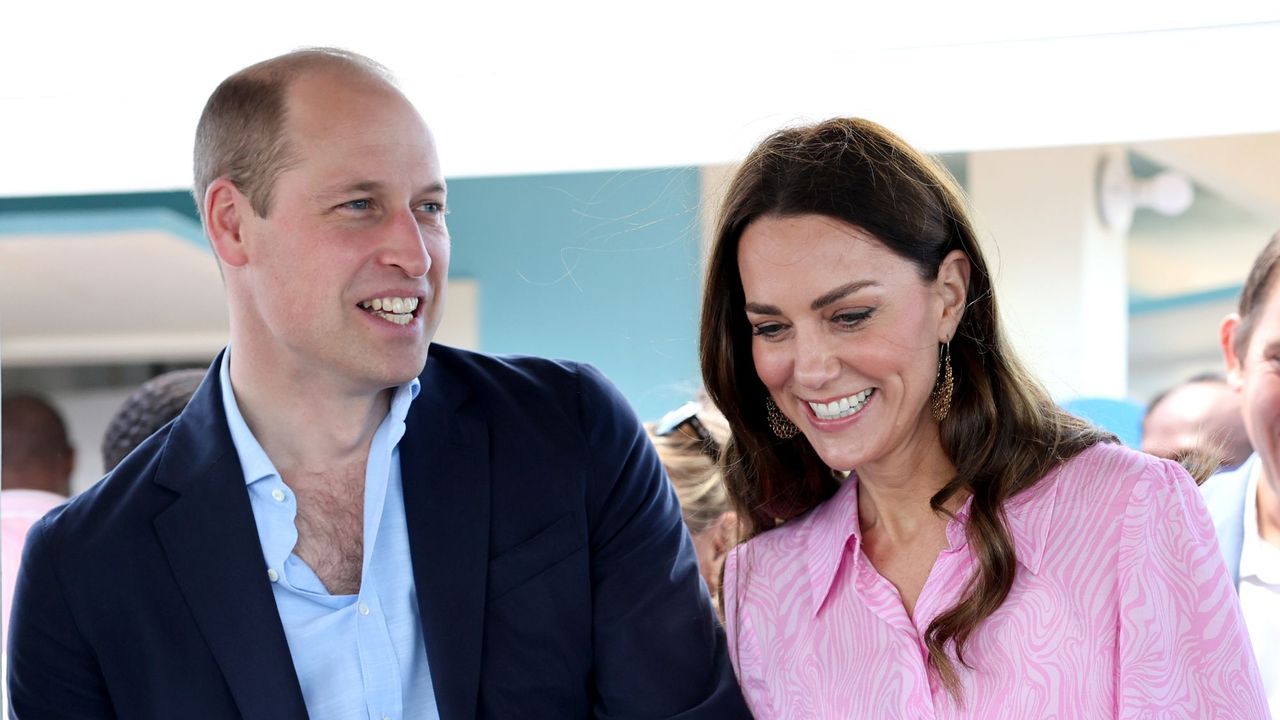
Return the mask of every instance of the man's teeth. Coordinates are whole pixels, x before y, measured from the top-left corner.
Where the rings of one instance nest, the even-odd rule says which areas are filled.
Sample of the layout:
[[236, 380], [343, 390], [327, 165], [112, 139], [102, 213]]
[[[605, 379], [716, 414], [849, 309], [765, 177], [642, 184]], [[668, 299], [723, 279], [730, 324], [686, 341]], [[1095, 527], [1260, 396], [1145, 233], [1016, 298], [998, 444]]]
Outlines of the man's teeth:
[[368, 300], [361, 302], [362, 307], [376, 311], [384, 311], [394, 313], [412, 313], [418, 306], [420, 300], [416, 297], [387, 297]]
[[874, 392], [874, 388], [870, 388], [856, 394], [828, 403], [808, 403], [815, 414], [820, 420], [833, 420], [847, 417], [859, 411]]
[[405, 325], [412, 321], [413, 315], [419, 304], [419, 299], [415, 297], [386, 297], [363, 301], [360, 305], [374, 315], [399, 325]]

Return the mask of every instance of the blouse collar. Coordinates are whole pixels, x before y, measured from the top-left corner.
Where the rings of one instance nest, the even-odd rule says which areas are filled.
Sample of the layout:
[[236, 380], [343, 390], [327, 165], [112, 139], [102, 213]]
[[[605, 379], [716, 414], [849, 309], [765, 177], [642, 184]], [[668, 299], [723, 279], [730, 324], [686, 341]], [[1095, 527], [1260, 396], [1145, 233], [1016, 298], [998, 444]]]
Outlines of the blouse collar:
[[[855, 564], [864, 561], [860, 551], [861, 540], [857, 509], [858, 503], [857, 476], [854, 472], [842, 485], [835, 495], [805, 515], [792, 521], [802, 525], [799, 529], [804, 536], [805, 558], [813, 603], [812, 613], [816, 616], [825, 603], [843, 563], [847, 561]], [[1056, 477], [1062, 468], [1062, 463], [1040, 481], [1006, 502], [1003, 511], [1013, 540], [1017, 562], [1033, 574], [1039, 573], [1052, 522], [1057, 495]], [[964, 503], [946, 527], [949, 546], [955, 548], [967, 543], [966, 529], [970, 512], [971, 496]]]

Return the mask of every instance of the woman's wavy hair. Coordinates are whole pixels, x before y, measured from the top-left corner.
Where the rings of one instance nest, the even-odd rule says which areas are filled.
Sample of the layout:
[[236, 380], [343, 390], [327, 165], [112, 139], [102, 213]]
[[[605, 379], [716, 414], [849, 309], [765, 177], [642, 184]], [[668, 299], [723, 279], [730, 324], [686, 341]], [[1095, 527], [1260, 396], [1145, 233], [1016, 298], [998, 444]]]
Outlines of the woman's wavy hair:
[[1050, 469], [1093, 445], [1116, 438], [1059, 409], [1042, 386], [1019, 363], [1002, 335], [990, 274], [956, 182], [945, 169], [878, 124], [866, 120], [842, 118], [776, 132], [754, 149], [735, 173], [722, 208], [704, 286], [699, 359], [707, 392], [729, 421], [733, 436], [724, 451], [726, 485], [744, 526], [744, 541], [808, 511], [833, 495], [839, 482], [802, 435], [783, 441], [771, 433], [766, 417], [767, 391], [755, 371], [738, 261], [738, 244], [745, 229], [758, 218], [821, 215], [849, 223], [874, 235], [894, 254], [913, 264], [924, 282], [935, 280], [942, 260], [954, 249], [966, 254], [971, 265], [966, 307], [950, 347], [955, 383], [950, 412], [939, 428], [942, 446], [957, 474], [930, 499], [933, 510], [945, 513], [944, 502], [963, 491], [973, 494], [967, 533], [977, 566], [959, 603], [936, 617], [924, 634], [930, 662], [949, 691], [960, 699], [959, 675], [945, 648], [953, 644], [956, 660], [965, 665], [963, 650], [968, 637], [1007, 597], [1015, 576], [1015, 549], [1001, 509], [1006, 501], [1044, 477]]

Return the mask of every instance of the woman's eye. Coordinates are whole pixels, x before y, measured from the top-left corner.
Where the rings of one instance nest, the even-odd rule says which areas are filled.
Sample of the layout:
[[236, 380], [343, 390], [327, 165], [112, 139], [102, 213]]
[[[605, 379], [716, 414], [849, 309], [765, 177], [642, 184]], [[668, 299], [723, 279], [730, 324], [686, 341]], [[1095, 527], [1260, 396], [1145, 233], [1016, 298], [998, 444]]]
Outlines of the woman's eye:
[[872, 314], [873, 310], [868, 308], [859, 310], [842, 312], [837, 314], [832, 317], [832, 321], [838, 325], [844, 327], [854, 327], [860, 324]]
[[777, 337], [786, 327], [779, 323], [762, 323], [752, 326], [752, 335], [767, 338]]

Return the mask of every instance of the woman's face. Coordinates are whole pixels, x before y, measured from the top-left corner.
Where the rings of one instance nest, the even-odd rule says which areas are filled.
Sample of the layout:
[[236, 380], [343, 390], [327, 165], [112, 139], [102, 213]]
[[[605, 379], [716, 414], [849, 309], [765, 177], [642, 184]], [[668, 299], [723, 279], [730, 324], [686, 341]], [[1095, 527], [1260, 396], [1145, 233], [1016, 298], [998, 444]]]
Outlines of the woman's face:
[[859, 228], [825, 216], [807, 215], [787, 217], [762, 217], [749, 225], [741, 237], [738, 254], [756, 372], [783, 414], [798, 426], [823, 461], [835, 470], [867, 469], [875, 465], [917, 461], [920, 453], [937, 451], [937, 428], [927, 408], [938, 370], [938, 344], [952, 337], [963, 305], [969, 267], [963, 253], [953, 252], [944, 261], [935, 281], [923, 281], [914, 265], [891, 252], [876, 237]]

